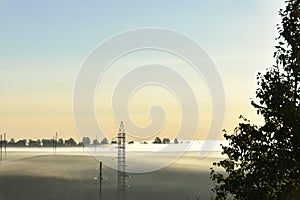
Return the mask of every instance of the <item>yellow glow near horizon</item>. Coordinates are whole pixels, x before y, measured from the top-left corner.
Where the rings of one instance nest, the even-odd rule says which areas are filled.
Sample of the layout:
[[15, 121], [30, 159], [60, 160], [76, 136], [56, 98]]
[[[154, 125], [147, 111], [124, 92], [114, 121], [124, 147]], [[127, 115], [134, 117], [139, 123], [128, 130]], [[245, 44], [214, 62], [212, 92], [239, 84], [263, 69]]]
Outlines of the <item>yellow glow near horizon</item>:
[[[212, 108], [210, 96], [201, 75], [197, 74], [193, 67], [179, 57], [162, 51], [146, 50], [141, 51], [137, 51], [120, 58], [109, 67], [105, 74], [101, 77], [95, 98], [95, 106], [99, 123], [102, 129], [109, 137], [113, 137], [116, 133], [118, 122], [115, 121], [112, 111], [112, 101], [114, 89], [120, 80], [129, 72], [137, 67], [147, 64], [159, 63], [161, 65], [166, 66], [178, 73], [187, 81], [194, 93], [198, 105], [197, 109], [199, 110], [199, 126], [196, 135], [196, 139], [205, 139], [204, 137], [209, 127], [212, 114]], [[154, 83], [146, 86], [143, 86], [136, 91], [124, 91], [127, 92], [133, 92], [130, 99], [124, 99], [124, 101], [128, 101], [128, 108], [133, 123], [141, 127], [151, 124], [150, 111], [151, 107], [155, 105], [162, 106], [165, 111], [166, 117], [166, 121], [165, 125], [158, 136], [163, 137], [168, 137], [175, 138], [181, 124], [181, 116], [180, 103], [189, 103], [187, 102], [181, 102], [172, 92], [165, 88]], [[181, 138], [184, 139], [192, 139], [190, 138]]]

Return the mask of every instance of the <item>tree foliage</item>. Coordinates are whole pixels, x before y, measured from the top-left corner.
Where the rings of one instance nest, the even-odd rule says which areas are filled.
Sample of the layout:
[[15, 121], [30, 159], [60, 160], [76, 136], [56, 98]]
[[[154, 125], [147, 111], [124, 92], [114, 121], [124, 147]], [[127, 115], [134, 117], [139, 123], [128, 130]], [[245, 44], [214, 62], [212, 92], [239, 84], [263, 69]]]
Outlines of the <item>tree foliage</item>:
[[54, 145], [54, 141], [55, 143], [54, 139], [42, 139], [42, 146], [45, 147], [53, 147]]
[[93, 146], [99, 145], [100, 144], [97, 138], [95, 140], [94, 138], [92, 145], [93, 143]]
[[[280, 14], [282, 21], [278, 28], [279, 33], [278, 42], [274, 56], [276, 60], [276, 64], [268, 69], [264, 75], [259, 73], [257, 77], [258, 83], [258, 88], [256, 92], [257, 102], [251, 102], [256, 109], [258, 114], [263, 116], [265, 125], [259, 126], [251, 124], [248, 120], [241, 116], [243, 120], [231, 135], [225, 133], [224, 136], [229, 142], [229, 146], [222, 146], [226, 159], [213, 164], [214, 166], [211, 170], [211, 178], [214, 183], [213, 189], [216, 199], [225, 199], [229, 198], [238, 199], [295, 199], [300, 193], [299, 189], [300, 179], [300, 100], [299, 96], [300, 66], [300, 0], [287, 0], [285, 10], [280, 10]], [[217, 172], [215, 167], [222, 167], [225, 172]]]
[[14, 138], [11, 138], [9, 142], [7, 142], [7, 147], [54, 147], [55, 144], [58, 147], [70, 147], [70, 146], [74, 147], [80, 145], [78, 144], [77, 144], [75, 140], [72, 138], [69, 139], [64, 141], [62, 138], [58, 139], [58, 141], [56, 141], [53, 139], [45, 139], [45, 138], [40, 140], [40, 139], [35, 140], [31, 139], [28, 140], [28, 144], [26, 139], [22, 139], [17, 141], [16, 142]]
[[153, 144], [161, 144], [162, 142], [160, 138], [158, 137], [156, 137], [153, 142]]
[[108, 144], [109, 142], [107, 138], [103, 138], [101, 142], [102, 145]]
[[36, 140], [29, 139], [28, 146], [31, 147], [41, 147], [41, 141], [39, 139], [35, 141]]
[[91, 145], [91, 141], [89, 137], [84, 137], [83, 136], [82, 141], [83, 146], [88, 147]]
[[175, 138], [173, 143], [176, 144], [178, 144], [179, 143], [177, 138]]
[[77, 145], [77, 144], [73, 138], [68, 138], [70, 139], [65, 140], [65, 142], [64, 142], [66, 147], [76, 147]]
[[163, 139], [162, 143], [165, 144], [169, 144], [170, 143], [170, 139], [168, 138], [163, 138]]

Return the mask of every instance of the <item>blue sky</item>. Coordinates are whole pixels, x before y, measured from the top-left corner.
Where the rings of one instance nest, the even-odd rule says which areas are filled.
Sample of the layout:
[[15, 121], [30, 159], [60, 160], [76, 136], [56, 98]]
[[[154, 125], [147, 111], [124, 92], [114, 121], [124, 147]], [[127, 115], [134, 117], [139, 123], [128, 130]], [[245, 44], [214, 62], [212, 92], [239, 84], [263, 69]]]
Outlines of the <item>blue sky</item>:
[[[0, 106], [0, 123], [3, 128], [2, 132], [7, 132], [16, 137], [22, 137], [23, 132], [37, 137], [41, 135], [50, 137], [58, 129], [64, 137], [77, 137], [72, 116], [72, 96], [73, 86], [83, 61], [96, 46], [111, 36], [127, 30], [143, 27], [158, 27], [171, 29], [187, 35], [202, 46], [215, 63], [223, 81], [227, 102], [227, 112], [224, 127], [230, 130], [236, 125], [238, 114], [244, 114], [258, 120], [255, 116], [255, 111], [251, 108], [249, 98], [254, 97], [256, 85], [255, 75], [274, 63], [272, 57], [277, 34], [275, 25], [280, 22], [278, 11], [283, 5], [282, 1], [276, 0], [255, 0], [251, 1], [233, 0], [168, 1], [71, 1], [32, 1], [0, 0], [0, 89], [1, 93]], [[61, 121], [66, 122], [62, 126]]]
[[280, 3], [280, 1], [243, 1], [239, 0], [211, 1], [189, 1], [185, 4], [180, 1], [90, 1], [85, 2], [79, 1], [8, 1], [6, 0], [2, 2], [0, 25], [1, 23], [1, 55], [8, 59], [21, 55], [26, 58], [38, 57], [42, 59], [74, 57], [82, 56], [97, 44], [110, 36], [125, 30], [141, 27], [161, 27], [173, 29], [183, 33], [191, 37], [205, 47], [215, 49], [233, 48], [238, 45], [242, 46], [246, 45], [252, 49], [254, 44], [258, 44], [262, 42], [264, 37], [274, 32], [275, 20]]

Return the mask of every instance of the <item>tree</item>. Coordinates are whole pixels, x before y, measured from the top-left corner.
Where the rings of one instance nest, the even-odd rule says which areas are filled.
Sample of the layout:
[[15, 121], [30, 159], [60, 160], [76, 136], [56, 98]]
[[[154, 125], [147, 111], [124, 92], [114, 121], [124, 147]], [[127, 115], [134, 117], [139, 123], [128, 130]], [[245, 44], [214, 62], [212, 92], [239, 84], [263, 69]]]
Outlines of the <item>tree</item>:
[[82, 140], [82, 142], [85, 147], [89, 147], [91, 145], [91, 141], [89, 137], [83, 137]]
[[[264, 120], [264, 125], [259, 126], [251, 124], [249, 120], [241, 116], [242, 121], [232, 135], [224, 133], [224, 137], [229, 141], [229, 146], [222, 146], [223, 152], [227, 158], [213, 164], [215, 166], [211, 170], [211, 178], [214, 183], [213, 191], [215, 192], [216, 199], [226, 199], [229, 197], [236, 199], [295, 199], [299, 196], [300, 172], [300, 97], [299, 99], [300, 63], [300, 0], [287, 0], [287, 5], [285, 10], [280, 10], [280, 15], [282, 19], [282, 24], [277, 26], [279, 31], [278, 43], [274, 57], [277, 60], [275, 65], [267, 69], [267, 72], [263, 75], [259, 73], [257, 77], [258, 83], [258, 88], [256, 92], [257, 102], [251, 101], [258, 114], [263, 116]], [[225, 169], [225, 173], [215, 172], [215, 167], [221, 167]]]
[[16, 146], [15, 139], [13, 138], [11, 138], [9, 142], [8, 141], [7, 146], [12, 147]]
[[35, 141], [36, 140], [29, 139], [28, 146], [31, 147], [40, 147], [41, 145], [41, 141], [39, 139]]
[[64, 142], [62, 138], [60, 138], [57, 143], [58, 148], [59, 147], [63, 147], [64, 146]]
[[97, 138], [93, 140], [93, 146], [99, 145], [100, 144]]
[[42, 139], [42, 146], [45, 147], [53, 147], [54, 141], [53, 139]]
[[15, 146], [20, 147], [26, 147], [27, 141], [26, 139], [22, 139], [22, 140], [17, 141]]
[[107, 138], [103, 138], [101, 142], [101, 145], [108, 144], [109, 142]]
[[162, 142], [160, 138], [158, 137], [156, 137], [153, 143], [156, 144], [161, 144]]
[[68, 140], [65, 140], [65, 146], [68, 147], [76, 147], [77, 145], [77, 144], [73, 138], [69, 138]]
[[177, 138], [175, 138], [173, 143], [176, 144], [178, 144], [179, 143]]
[[163, 144], [169, 144], [170, 143], [170, 139], [168, 138], [163, 138]]

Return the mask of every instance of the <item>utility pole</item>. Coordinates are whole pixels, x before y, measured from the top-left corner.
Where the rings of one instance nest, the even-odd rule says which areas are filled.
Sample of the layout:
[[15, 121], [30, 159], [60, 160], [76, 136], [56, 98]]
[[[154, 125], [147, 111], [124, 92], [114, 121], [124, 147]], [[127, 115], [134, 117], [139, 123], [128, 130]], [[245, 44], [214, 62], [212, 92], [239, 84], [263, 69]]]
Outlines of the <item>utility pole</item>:
[[2, 163], [2, 141], [3, 143], [2, 138], [2, 133], [0, 136], [0, 150], [1, 148], [0, 152], [1, 150], [0, 155], [0, 159]]
[[85, 149], [85, 144], [83, 142], [83, 138], [81, 139], [82, 141], [83, 153]]
[[58, 133], [56, 132], [54, 144], [55, 143], [54, 147], [55, 145], [55, 155], [56, 153], [57, 145], [57, 141]]
[[102, 163], [100, 160], [99, 167], [99, 196], [100, 198], [98, 199], [102, 200], [102, 181], [103, 177], [102, 168]]
[[95, 151], [96, 153], [96, 148], [98, 147], [96, 147], [98, 142], [97, 137], [96, 135], [95, 139], [95, 143], [94, 141], [95, 145]]
[[53, 135], [53, 146], [52, 144], [53, 148], [53, 152], [55, 153], [55, 137]]
[[6, 137], [6, 133], [4, 133], [4, 154], [5, 152], [4, 156], [6, 159], [6, 148], [7, 142]]

